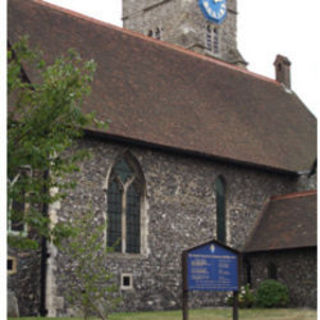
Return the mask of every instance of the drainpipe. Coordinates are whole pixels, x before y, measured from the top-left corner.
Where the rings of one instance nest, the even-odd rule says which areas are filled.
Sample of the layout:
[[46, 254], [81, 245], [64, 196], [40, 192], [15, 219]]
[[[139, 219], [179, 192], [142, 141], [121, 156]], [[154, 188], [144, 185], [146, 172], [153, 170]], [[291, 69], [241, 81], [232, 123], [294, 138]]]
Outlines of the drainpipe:
[[[46, 237], [42, 236], [41, 241], [41, 256], [40, 277], [40, 307], [39, 311], [41, 316], [44, 317], [47, 315], [48, 311], [46, 308], [46, 288], [47, 266], [47, 260], [48, 256], [47, 249], [47, 241]], [[48, 217], [48, 205], [46, 202], [44, 205], [43, 203], [42, 214], [44, 217]], [[47, 180], [49, 176], [49, 172], [50, 171], [46, 170], [43, 175], [44, 180]], [[47, 187], [44, 187], [43, 192], [45, 195], [48, 191]]]

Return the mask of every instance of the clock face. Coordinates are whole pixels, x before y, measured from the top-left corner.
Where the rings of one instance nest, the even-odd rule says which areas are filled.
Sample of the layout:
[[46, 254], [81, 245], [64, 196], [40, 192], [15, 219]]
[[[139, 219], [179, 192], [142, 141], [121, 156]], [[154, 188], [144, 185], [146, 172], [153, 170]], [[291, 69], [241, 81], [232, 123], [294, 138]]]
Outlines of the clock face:
[[199, 5], [204, 15], [208, 20], [213, 22], [217, 24], [221, 24], [224, 20], [226, 18], [227, 10], [227, 6], [226, 1], [228, 0], [199, 0]]

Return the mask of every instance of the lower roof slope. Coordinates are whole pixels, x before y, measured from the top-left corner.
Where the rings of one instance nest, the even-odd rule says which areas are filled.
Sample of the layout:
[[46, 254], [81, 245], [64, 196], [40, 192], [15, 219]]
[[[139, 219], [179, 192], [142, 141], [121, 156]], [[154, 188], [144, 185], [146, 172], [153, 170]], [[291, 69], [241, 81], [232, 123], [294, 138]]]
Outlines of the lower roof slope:
[[306, 192], [298, 193], [271, 198], [270, 202], [266, 206], [259, 219], [249, 239], [245, 246], [244, 252], [255, 252], [288, 249], [310, 247], [315, 247], [317, 244], [317, 195], [315, 190]]
[[[294, 93], [289, 93], [277, 82], [216, 60], [207, 58], [178, 47], [160, 42], [114, 26], [73, 13], [38, 0], [8, 0], [8, 36], [10, 42], [16, 42], [21, 35], [29, 34], [31, 45], [44, 51], [46, 60], [51, 61], [71, 47], [78, 50], [83, 58], [96, 60], [97, 68], [92, 93], [85, 105], [85, 110], [95, 110], [98, 118], [112, 120], [106, 134], [162, 146], [168, 147], [284, 171], [298, 172], [310, 169], [316, 156], [316, 120]], [[28, 76], [34, 81], [32, 73], [27, 69]]]

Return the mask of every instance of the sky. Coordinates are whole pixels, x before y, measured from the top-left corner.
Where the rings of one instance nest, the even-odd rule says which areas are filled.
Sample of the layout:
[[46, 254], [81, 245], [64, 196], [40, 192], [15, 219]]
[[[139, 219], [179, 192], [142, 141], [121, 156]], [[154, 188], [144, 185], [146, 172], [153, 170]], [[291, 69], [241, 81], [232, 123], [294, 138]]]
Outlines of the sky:
[[[273, 63], [277, 54], [281, 54], [287, 56], [291, 62], [291, 80], [292, 88], [315, 115], [320, 115], [320, 77], [320, 43], [319, 39], [320, 23], [319, 15], [320, 9], [320, 0], [314, 0], [258, 0], [238, 0], [238, 48], [247, 62], [249, 70], [271, 78], [275, 77]], [[87, 15], [120, 26], [122, 25], [121, 16], [121, 0], [46, 0], [46, 1]]]

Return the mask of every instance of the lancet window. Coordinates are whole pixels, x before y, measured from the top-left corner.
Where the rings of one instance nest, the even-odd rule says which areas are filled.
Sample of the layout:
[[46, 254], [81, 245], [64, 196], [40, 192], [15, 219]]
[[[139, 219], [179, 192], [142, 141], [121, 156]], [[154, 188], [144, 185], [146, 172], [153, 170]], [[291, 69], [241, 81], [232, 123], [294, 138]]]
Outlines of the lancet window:
[[112, 246], [116, 252], [129, 253], [140, 253], [141, 241], [141, 207], [143, 188], [144, 184], [136, 161], [131, 155], [127, 154], [117, 161], [113, 167], [109, 179], [107, 194], [107, 240], [108, 246]]

